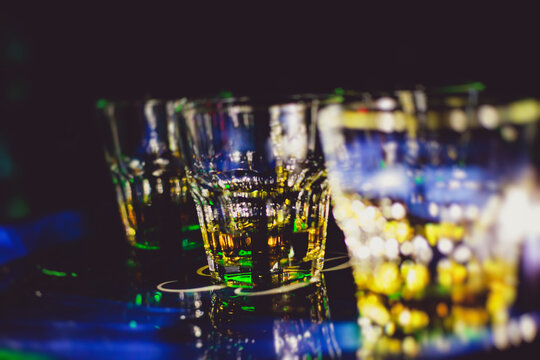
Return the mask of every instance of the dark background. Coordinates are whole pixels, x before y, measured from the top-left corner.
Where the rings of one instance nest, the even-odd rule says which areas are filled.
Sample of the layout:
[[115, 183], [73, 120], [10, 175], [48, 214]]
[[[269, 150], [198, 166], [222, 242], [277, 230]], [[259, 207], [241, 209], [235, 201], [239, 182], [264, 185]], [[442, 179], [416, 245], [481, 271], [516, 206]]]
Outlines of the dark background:
[[93, 4], [87, 7], [22, 6], [2, 12], [0, 18], [2, 110], [0, 120], [0, 224], [16, 223], [64, 210], [81, 212], [94, 232], [93, 241], [104, 242], [121, 233], [112, 188], [103, 157], [99, 127], [94, 118], [95, 102], [99, 98], [134, 99], [146, 96], [162, 97], [214, 95], [225, 90], [237, 94], [330, 91], [338, 87], [349, 89], [389, 89], [422, 83], [430, 86], [451, 85], [480, 80], [491, 90], [516, 95], [537, 95], [539, 88], [538, 28], [533, 9], [498, 9], [446, 3], [432, 9], [418, 9], [386, 3], [379, 9], [368, 9], [364, 3], [360, 9], [309, 4], [234, 8], [208, 3], [199, 7], [182, 5], [175, 8], [116, 7]]

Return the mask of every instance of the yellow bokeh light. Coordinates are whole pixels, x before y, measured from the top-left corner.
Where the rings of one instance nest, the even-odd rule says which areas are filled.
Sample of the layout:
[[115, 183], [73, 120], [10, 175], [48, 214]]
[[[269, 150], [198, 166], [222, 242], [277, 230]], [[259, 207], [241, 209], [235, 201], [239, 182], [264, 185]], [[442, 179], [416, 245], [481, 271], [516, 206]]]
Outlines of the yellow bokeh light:
[[389, 295], [394, 293], [400, 290], [402, 282], [397, 264], [390, 262], [386, 262], [379, 265], [376, 269], [372, 280], [370, 285], [370, 289], [377, 292]]
[[467, 277], [467, 271], [466, 267], [460, 264], [454, 262], [453, 261], [451, 270], [452, 282], [454, 285], [463, 283]]
[[429, 283], [430, 278], [429, 271], [425, 265], [421, 264], [415, 264], [410, 267], [406, 273], [406, 290], [414, 294], [419, 292], [425, 289], [425, 288]]
[[402, 220], [400, 221], [390, 221], [386, 222], [383, 233], [385, 238], [389, 239], [393, 238], [397, 240], [400, 244], [411, 238], [413, 234], [413, 229], [409, 225], [407, 221]]
[[381, 301], [375, 294], [369, 294], [365, 296], [360, 296], [358, 299], [358, 308], [360, 312], [361, 316], [363, 316], [382, 326], [386, 325], [390, 320], [390, 314], [384, 305]]

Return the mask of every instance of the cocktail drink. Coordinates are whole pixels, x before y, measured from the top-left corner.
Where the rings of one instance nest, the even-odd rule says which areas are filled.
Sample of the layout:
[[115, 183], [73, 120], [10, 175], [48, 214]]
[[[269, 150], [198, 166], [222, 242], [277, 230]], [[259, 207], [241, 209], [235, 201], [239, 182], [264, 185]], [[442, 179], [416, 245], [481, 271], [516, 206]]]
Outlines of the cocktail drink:
[[319, 100], [315, 97], [280, 100], [226, 99], [193, 101], [177, 104], [180, 117], [182, 141], [187, 167], [187, 176], [196, 205], [211, 274], [214, 278], [232, 285], [249, 286], [271, 286], [299, 280], [316, 279], [323, 265], [329, 198], [321, 151], [317, 136], [316, 119]]
[[508, 318], [508, 311], [516, 296], [517, 274], [521, 237], [509, 235], [508, 228], [515, 224], [515, 217], [508, 214], [519, 204], [523, 191], [520, 180], [527, 159], [524, 152], [527, 121], [521, 122], [495, 106], [479, 103], [477, 93], [426, 96], [424, 92], [404, 91], [390, 94], [364, 94], [329, 105], [321, 111], [319, 125], [324, 149], [335, 218], [344, 233], [354, 269], [354, 275], [358, 290], [357, 298], [364, 344], [360, 352], [361, 356], [392, 354], [418, 355], [424, 344], [451, 332], [463, 336], [478, 334], [488, 325], [503, 324]]

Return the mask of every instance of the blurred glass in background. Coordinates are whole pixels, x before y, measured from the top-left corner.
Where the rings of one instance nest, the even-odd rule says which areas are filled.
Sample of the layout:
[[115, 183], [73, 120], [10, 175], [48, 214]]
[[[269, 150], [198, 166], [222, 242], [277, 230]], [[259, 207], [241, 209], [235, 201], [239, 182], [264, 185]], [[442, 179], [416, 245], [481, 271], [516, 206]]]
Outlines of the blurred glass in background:
[[190, 232], [198, 233], [199, 228], [193, 202], [187, 188], [183, 160], [179, 148], [179, 131], [171, 104], [161, 100], [107, 102], [101, 99], [97, 104], [100, 121], [104, 126], [105, 142], [105, 156], [116, 191], [118, 206], [127, 239], [137, 249], [147, 250], [170, 249], [174, 251], [188, 250], [203, 246], [195, 237], [185, 235]]
[[474, 87], [455, 93], [412, 91], [400, 91], [393, 93], [364, 93], [342, 98], [321, 111], [319, 126], [325, 153], [335, 218], [345, 235], [345, 239], [353, 264], [363, 344], [359, 356], [420, 355], [435, 339], [441, 339], [440, 352], [445, 350], [444, 336], [455, 334], [461, 337], [474, 337], [490, 327], [494, 330], [494, 344], [503, 349], [508, 343], [506, 327], [510, 318], [510, 310], [517, 297], [519, 264], [527, 225], [535, 222], [526, 214], [527, 192], [531, 185], [527, 175], [530, 168], [531, 130], [537, 127], [538, 112], [528, 109], [539, 105], [533, 99], [501, 104], [480, 95]]

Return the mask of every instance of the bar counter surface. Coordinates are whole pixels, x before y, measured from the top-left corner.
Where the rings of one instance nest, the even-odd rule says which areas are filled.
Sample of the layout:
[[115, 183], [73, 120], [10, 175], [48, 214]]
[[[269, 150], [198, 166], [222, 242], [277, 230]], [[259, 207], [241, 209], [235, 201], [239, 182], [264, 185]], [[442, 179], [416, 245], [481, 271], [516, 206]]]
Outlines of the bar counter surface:
[[[331, 219], [328, 236], [328, 251], [321, 281], [291, 285], [269, 291], [240, 287], [226, 288], [214, 285], [209, 276], [198, 230], [187, 232], [182, 251], [155, 251], [126, 249], [113, 255], [92, 251], [80, 241], [64, 242], [7, 262], [1, 267], [2, 275], [0, 298], [0, 358], [27, 359], [164, 359], [172, 358], [193, 359], [312, 359], [316, 358], [347, 359], [362, 357], [362, 335], [358, 321], [354, 282], [343, 242], [343, 236]], [[540, 349], [534, 330], [538, 327], [539, 314], [530, 304], [535, 301], [518, 300], [508, 327], [507, 347], [495, 346], [496, 336], [487, 328], [462, 334], [434, 334], [419, 350], [413, 347], [405, 357], [417, 356], [421, 358], [535, 358], [534, 354]], [[51, 231], [51, 225], [42, 227], [32, 236], [66, 236], [66, 224], [56, 218], [54, 227], [63, 224], [59, 232]], [[10, 229], [3, 227], [4, 238], [9, 240]]]

